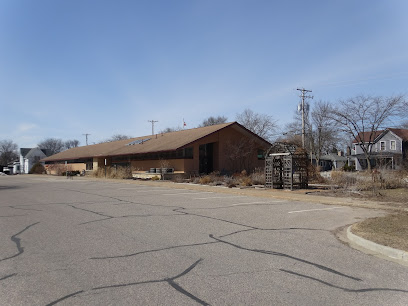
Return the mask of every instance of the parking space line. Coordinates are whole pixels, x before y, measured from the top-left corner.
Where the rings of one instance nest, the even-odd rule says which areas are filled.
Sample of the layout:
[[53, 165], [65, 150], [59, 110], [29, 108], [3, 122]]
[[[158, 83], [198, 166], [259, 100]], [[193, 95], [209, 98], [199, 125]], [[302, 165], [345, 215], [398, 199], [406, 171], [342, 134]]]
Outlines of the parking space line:
[[288, 212], [289, 214], [294, 213], [310, 212], [315, 211], [319, 211], [330, 210], [344, 208], [342, 207], [333, 207], [331, 208], [314, 209], [306, 210], [292, 211]]
[[194, 200], [200, 200], [215, 199], [227, 199], [241, 197], [245, 197], [243, 196], [223, 196], [221, 197], [215, 197], [199, 198], [194, 198]]
[[172, 189], [164, 189], [162, 190], [134, 190], [135, 193], [149, 192], [153, 192], [157, 193], [159, 191], [168, 191]]
[[267, 202], [256, 202], [244, 203], [232, 204], [231, 206], [249, 205], [266, 204], [278, 203], [282, 203], [285, 201], [271, 201]]
[[212, 192], [185, 192], [183, 193], [178, 193], [164, 194], [160, 194], [163, 195], [167, 196], [176, 195], [188, 195], [203, 194], [214, 193]]

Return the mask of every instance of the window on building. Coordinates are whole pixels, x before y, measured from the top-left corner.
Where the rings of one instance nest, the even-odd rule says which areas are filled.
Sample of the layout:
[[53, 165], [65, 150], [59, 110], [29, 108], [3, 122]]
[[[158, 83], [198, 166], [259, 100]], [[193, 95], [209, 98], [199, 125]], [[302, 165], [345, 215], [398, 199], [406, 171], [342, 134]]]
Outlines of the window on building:
[[396, 141], [395, 140], [391, 140], [390, 143], [390, 149], [392, 150], [396, 150]]
[[386, 145], [385, 141], [381, 141], [380, 144], [380, 151], [384, 151], [386, 149]]
[[257, 154], [258, 161], [259, 160], [264, 160], [265, 158], [265, 151], [262, 149], [258, 149]]
[[87, 162], [86, 165], [86, 170], [93, 170], [93, 162]]

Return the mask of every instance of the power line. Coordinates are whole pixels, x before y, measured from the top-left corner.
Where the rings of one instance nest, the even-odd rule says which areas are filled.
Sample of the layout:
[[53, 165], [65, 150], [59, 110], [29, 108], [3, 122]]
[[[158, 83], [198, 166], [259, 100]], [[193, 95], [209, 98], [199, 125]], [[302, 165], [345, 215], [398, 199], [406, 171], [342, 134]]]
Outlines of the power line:
[[152, 135], [154, 135], [154, 123], [159, 122], [154, 120], [153, 120], [149, 120], [147, 121], [152, 123]]
[[308, 90], [303, 88], [297, 88], [298, 91], [301, 91], [301, 95], [298, 97], [301, 97], [302, 101], [301, 105], [302, 121], [302, 147], [305, 148], [305, 100], [306, 98], [310, 98], [313, 99], [313, 96], [304, 95], [307, 94], [305, 93], [312, 92], [312, 90]]

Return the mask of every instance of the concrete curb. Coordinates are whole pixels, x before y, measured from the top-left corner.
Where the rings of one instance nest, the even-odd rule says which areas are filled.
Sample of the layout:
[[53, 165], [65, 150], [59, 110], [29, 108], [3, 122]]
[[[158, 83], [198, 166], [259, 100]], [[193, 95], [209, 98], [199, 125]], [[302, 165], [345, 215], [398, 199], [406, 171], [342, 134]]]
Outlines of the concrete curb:
[[402, 261], [408, 263], [408, 252], [381, 245], [371, 241], [365, 239], [356, 235], [351, 232], [351, 227], [350, 225], [347, 229], [347, 238], [351, 241], [360, 246], [364, 248], [372, 251], [378, 254]]

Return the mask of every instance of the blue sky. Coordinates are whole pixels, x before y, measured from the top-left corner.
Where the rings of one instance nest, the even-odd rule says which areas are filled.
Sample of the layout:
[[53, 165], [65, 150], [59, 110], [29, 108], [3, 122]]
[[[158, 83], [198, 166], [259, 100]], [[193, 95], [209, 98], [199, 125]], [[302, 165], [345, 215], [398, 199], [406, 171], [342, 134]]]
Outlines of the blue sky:
[[231, 121], [246, 108], [273, 116], [282, 127], [291, 120], [299, 100], [297, 88], [302, 87], [313, 90], [314, 100], [336, 101], [361, 94], [384, 95], [407, 94], [408, 74], [408, 1], [344, 0], [340, 1], [178, 0], [123, 1], [85, 0], [0, 0], [0, 103], [2, 111], [0, 126], [0, 139], [11, 139], [21, 147], [32, 147], [45, 138], [78, 139], [85, 145], [85, 133], [89, 133], [89, 143], [98, 142], [115, 134], [138, 136], [151, 134], [150, 120], [157, 120], [155, 131], [170, 127], [182, 126], [183, 117], [189, 129], [195, 127], [209, 116], [225, 116]]

